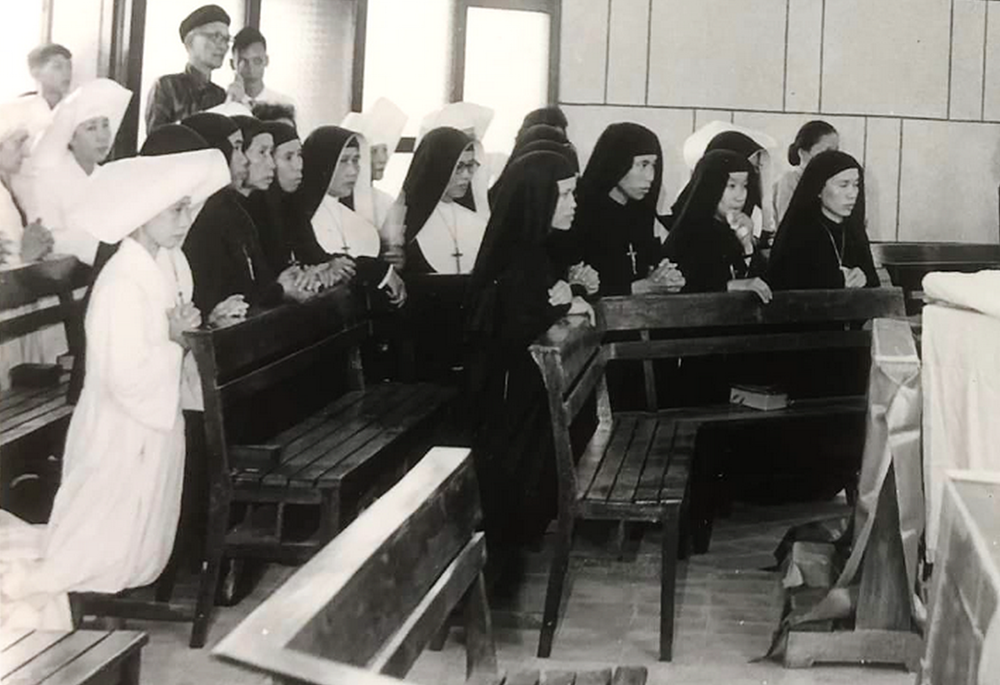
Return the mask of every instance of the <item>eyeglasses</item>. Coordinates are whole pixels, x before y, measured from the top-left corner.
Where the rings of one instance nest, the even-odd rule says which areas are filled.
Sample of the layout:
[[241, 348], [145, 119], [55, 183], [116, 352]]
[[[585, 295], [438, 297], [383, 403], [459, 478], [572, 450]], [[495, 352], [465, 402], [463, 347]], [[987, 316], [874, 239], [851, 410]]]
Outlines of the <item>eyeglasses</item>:
[[461, 162], [457, 164], [455, 169], [456, 173], [461, 173], [466, 172], [475, 173], [481, 165], [478, 161], [474, 160], [467, 162]]
[[204, 37], [217, 44], [222, 44], [228, 46], [232, 43], [232, 38], [227, 34], [220, 32], [214, 32], [210, 33], [206, 32], [196, 32], [196, 34]]

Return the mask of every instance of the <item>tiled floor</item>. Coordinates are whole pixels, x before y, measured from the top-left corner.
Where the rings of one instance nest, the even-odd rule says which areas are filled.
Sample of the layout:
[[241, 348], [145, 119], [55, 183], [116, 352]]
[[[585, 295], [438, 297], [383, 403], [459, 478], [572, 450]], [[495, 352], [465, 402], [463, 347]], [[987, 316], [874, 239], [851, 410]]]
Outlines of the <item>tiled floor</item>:
[[[850, 666], [819, 666], [806, 670], [787, 670], [775, 663], [749, 663], [766, 651], [781, 611], [781, 590], [776, 573], [760, 570], [773, 562], [770, 552], [792, 523], [845, 513], [845, 505], [836, 503], [763, 507], [737, 505], [731, 518], [718, 521], [709, 554], [694, 557], [679, 567], [674, 662], [667, 664], [657, 662], [659, 589], [658, 543], [654, 531], [641, 531], [641, 541], [634, 541], [630, 558], [618, 562], [605, 529], [587, 528], [579, 533], [570, 570], [570, 593], [556, 636], [551, 660], [535, 659], [547, 569], [547, 551], [530, 555], [526, 578], [513, 597], [492, 599], [494, 626], [501, 668], [511, 671], [535, 668], [543, 670], [579, 670], [624, 664], [648, 666], [651, 684], [773, 685], [837, 684], [866, 685], [912, 685], [914, 676], [899, 669]], [[188, 650], [187, 625], [135, 624], [151, 632], [151, 642], [143, 654], [143, 682], [159, 685], [266, 683], [268, 678], [212, 659], [207, 650]], [[428, 685], [458, 685], [464, 681], [464, 653], [461, 630], [455, 628], [442, 652], [425, 652], [409, 675], [411, 681]], [[256, 591], [236, 608], [220, 610], [212, 631], [212, 640], [220, 638], [291, 572], [289, 568], [271, 567]]]

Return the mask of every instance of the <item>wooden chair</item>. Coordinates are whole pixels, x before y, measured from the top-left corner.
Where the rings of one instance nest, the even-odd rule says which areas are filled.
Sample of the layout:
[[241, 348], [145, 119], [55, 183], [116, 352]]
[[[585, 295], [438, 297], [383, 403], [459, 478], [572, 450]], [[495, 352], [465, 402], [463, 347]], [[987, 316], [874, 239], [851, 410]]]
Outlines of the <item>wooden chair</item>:
[[[854, 290], [777, 292], [771, 304], [763, 305], [750, 293], [606, 297], [597, 305], [599, 326], [594, 327], [581, 317], [568, 317], [555, 324], [530, 347], [548, 391], [559, 482], [559, 498], [556, 546], [549, 577], [538, 655], [547, 658], [551, 651], [576, 519], [655, 523], [663, 526], [661, 586], [660, 659], [671, 660], [676, 562], [681, 534], [689, 531], [697, 549], [707, 549], [710, 527], [708, 483], [696, 484], [690, 475], [698, 430], [707, 423], [766, 421], [842, 413], [863, 418], [866, 407], [864, 397], [831, 397], [799, 402], [781, 410], [767, 412], [731, 405], [687, 408], [658, 412], [653, 359], [728, 353], [770, 353], [807, 349], [820, 350], [870, 346], [871, 334], [852, 325], [879, 316], [904, 316], [902, 294], [898, 288]], [[648, 411], [611, 414], [604, 373], [607, 361], [614, 359], [643, 360]], [[573, 455], [568, 427], [595, 390], [597, 394], [599, 426], [581, 456]], [[639, 340], [605, 340], [605, 332], [639, 332]], [[815, 330], [818, 323], [833, 324], [833, 330]], [[651, 331], [656, 331], [664, 337], [652, 340]], [[682, 518], [692, 526], [680, 527]]]
[[[68, 374], [64, 374], [57, 384], [42, 387], [14, 386], [0, 394], [0, 450], [3, 456], [0, 483], [0, 500], [5, 508], [31, 522], [44, 522], [48, 517], [60, 478], [62, 453], [72, 410], [66, 399], [69, 380]], [[73, 290], [86, 284], [89, 271], [68, 257], [0, 270], [0, 310], [8, 313], [36, 302], [41, 305], [0, 319], [0, 342], [6, 342], [52, 325], [62, 324], [65, 328], [70, 355], [76, 353], [82, 344], [81, 315]], [[58, 299], [47, 302], [53, 296]]]
[[256, 315], [232, 327], [187, 333], [200, 373], [204, 403], [205, 455], [189, 454], [189, 458], [203, 459], [207, 468], [208, 497], [207, 526], [197, 599], [194, 606], [170, 603], [172, 576], [161, 579], [157, 603], [119, 597], [83, 596], [85, 613], [193, 622], [191, 647], [201, 647], [205, 642], [223, 558], [302, 563], [320, 549], [360, 510], [398, 481], [436, 438], [436, 427], [454, 394], [452, 390], [429, 384], [404, 385], [388, 383], [365, 387], [358, 346], [369, 336], [371, 326], [366, 309], [348, 288], [336, 288], [302, 304], [282, 306]]

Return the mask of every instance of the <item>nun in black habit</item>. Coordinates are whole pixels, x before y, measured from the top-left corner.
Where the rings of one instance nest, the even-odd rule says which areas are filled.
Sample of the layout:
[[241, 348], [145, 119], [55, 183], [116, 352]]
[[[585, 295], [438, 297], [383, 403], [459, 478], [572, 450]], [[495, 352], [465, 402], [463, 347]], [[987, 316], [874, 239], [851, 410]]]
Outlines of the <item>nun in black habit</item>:
[[[659, 140], [653, 132], [638, 124], [625, 122], [609, 125], [599, 138], [581, 179], [578, 196], [580, 204], [572, 231], [574, 242], [580, 244], [582, 260], [596, 269], [600, 277], [601, 293], [605, 295], [631, 294], [633, 282], [645, 279], [661, 262], [662, 243], [653, 230], [656, 219], [656, 203], [663, 176], [663, 162]], [[576, 261], [575, 255], [559, 255], [560, 262], [571, 263]]]
[[576, 153], [562, 129], [545, 124], [537, 124], [521, 131], [518, 135], [511, 153], [506, 165], [487, 193], [491, 206], [495, 201], [507, 170], [516, 159], [529, 152], [542, 150], [561, 151], [565, 149], [567, 154], [571, 154], [575, 157]]
[[817, 154], [808, 164], [779, 227], [772, 253], [767, 278], [776, 289], [809, 289], [867, 287], [878, 287], [879, 280], [875, 269], [865, 226], [865, 201], [863, 169], [853, 157], [844, 152], [829, 150]]
[[664, 254], [678, 266], [686, 281], [683, 292], [723, 292], [727, 290], [753, 290], [765, 303], [771, 299], [770, 287], [757, 276], [763, 267], [754, 250], [751, 222], [746, 214], [751, 202], [749, 185], [752, 181], [752, 166], [744, 155], [721, 149], [708, 152], [698, 163], [686, 190], [686, 200], [664, 244]]
[[470, 281], [466, 325], [469, 355], [469, 412], [473, 431], [472, 446], [483, 494], [485, 527], [491, 548], [499, 557], [543, 533], [555, 511], [556, 493], [555, 463], [545, 387], [527, 347], [540, 334], [566, 313], [593, 314], [586, 301], [573, 295], [563, 273], [552, 266], [548, 243], [551, 235], [570, 226], [575, 205], [576, 170], [566, 156], [551, 152], [535, 152], [513, 162], [506, 182], [499, 195]]

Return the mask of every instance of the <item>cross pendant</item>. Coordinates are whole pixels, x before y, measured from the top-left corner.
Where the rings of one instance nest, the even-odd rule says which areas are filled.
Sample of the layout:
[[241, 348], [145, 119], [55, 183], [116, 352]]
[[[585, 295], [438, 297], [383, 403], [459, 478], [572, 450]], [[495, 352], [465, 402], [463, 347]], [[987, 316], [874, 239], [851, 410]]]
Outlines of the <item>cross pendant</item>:
[[463, 255], [456, 246], [456, 250], [451, 256], [455, 257], [456, 265], [456, 274], [462, 274], [461, 265], [461, 258]]
[[637, 254], [632, 243], [629, 241], [629, 249], [627, 253], [629, 257], [631, 262], [631, 266], [633, 273], [633, 275], [637, 275], [637, 267], [636, 260]]

